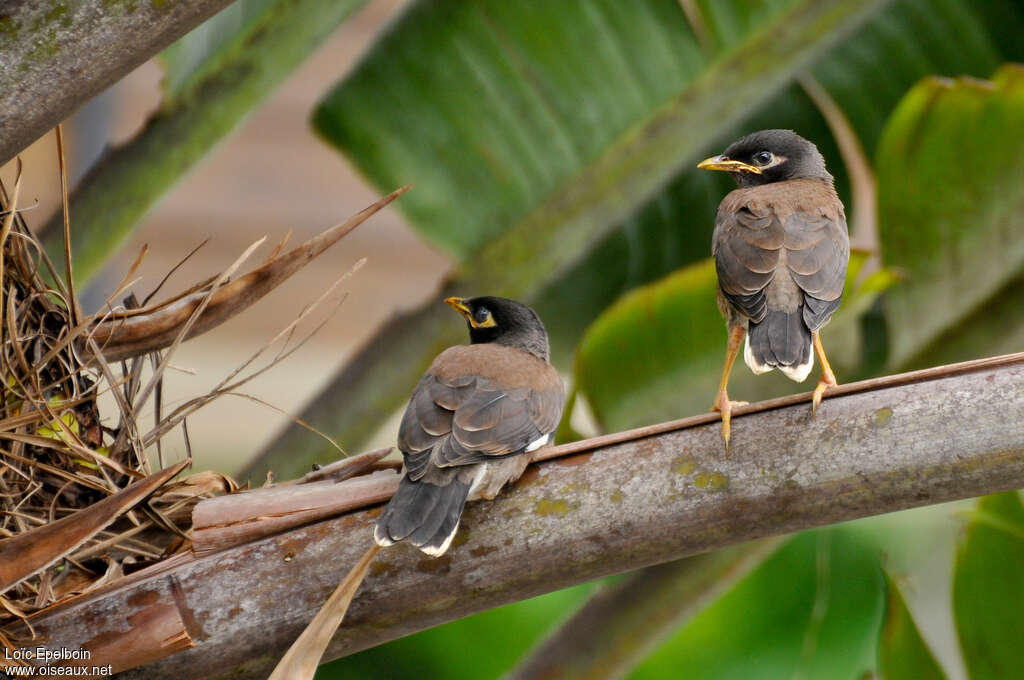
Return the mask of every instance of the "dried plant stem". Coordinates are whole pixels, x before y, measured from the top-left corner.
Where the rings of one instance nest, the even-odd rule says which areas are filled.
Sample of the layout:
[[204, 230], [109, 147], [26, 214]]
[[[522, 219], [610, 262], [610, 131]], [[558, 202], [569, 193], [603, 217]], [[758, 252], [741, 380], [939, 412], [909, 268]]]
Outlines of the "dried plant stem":
[[62, 206], [63, 228], [63, 241], [65, 265], [65, 281], [68, 291], [68, 310], [70, 314], [71, 324], [76, 327], [80, 325], [82, 315], [75, 290], [71, 246], [70, 219], [68, 197], [68, 180], [62, 123], [55, 127], [59, 169]]
[[334, 592], [296, 641], [289, 649], [271, 674], [268, 680], [308, 680], [312, 678], [332, 637], [341, 623], [354, 596], [364, 578], [371, 563], [381, 548], [375, 544], [368, 549], [342, 581]]

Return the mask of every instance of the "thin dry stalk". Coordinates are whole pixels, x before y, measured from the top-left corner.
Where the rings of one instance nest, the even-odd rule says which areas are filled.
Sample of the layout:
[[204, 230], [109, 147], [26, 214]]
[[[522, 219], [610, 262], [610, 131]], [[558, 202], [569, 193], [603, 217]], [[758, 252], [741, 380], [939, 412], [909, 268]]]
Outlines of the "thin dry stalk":
[[[232, 281], [232, 277], [261, 241], [253, 245], [226, 270], [193, 286], [167, 302], [146, 306], [168, 277], [139, 305], [131, 294], [123, 307], [111, 301], [129, 290], [147, 250], [143, 248], [100, 313], [89, 317], [80, 312], [71, 279], [70, 254], [62, 277], [39, 245], [17, 208], [21, 172], [10, 195], [0, 181], [0, 408], [0, 628], [48, 610], [71, 597], [113, 584], [137, 571], [191, 549], [192, 510], [200, 500], [239, 491], [238, 483], [219, 473], [201, 472], [176, 482], [170, 481], [186, 466], [183, 462], [152, 475], [150, 456], [155, 445], [163, 468], [162, 438], [180, 424], [189, 460], [192, 455], [185, 418], [203, 405], [234, 390], [291, 355], [308, 337], [291, 344], [296, 326], [336, 290], [361, 262], [305, 309], [293, 323], [207, 394], [166, 415], [162, 413], [162, 380], [179, 343], [228, 319], [265, 294], [404, 191], [400, 190], [305, 244], [282, 255], [283, 240], [262, 266]], [[157, 610], [135, 629], [129, 645], [110, 650], [122, 668], [156, 658], [193, 644], [180, 618]], [[136, 416], [150, 402], [156, 411], [154, 428], [143, 435]], [[269, 347], [283, 339], [283, 348], [267, 366], [253, 371], [251, 365]], [[114, 396], [115, 414], [100, 414], [97, 398], [108, 390]], [[62, 136], [57, 131], [62, 191], [66, 191]], [[27, 642], [5, 634], [0, 641], [6, 647]], [[71, 229], [65, 201], [65, 238]], [[22, 633], [31, 639], [35, 631], [27, 624]], [[143, 378], [147, 362], [153, 369]]]

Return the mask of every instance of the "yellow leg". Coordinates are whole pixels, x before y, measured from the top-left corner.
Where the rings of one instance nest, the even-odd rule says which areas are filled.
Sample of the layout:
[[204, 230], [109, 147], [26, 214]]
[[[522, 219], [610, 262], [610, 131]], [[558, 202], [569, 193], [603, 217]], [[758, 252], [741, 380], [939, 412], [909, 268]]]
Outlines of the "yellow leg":
[[816, 354], [822, 366], [822, 375], [812, 395], [812, 416], [815, 416], [822, 399], [824, 393], [828, 387], [833, 387], [837, 385], [837, 381], [826, 356], [823, 346], [821, 342], [819, 333], [816, 331], [812, 333], [812, 343]]
[[727, 385], [731, 370], [745, 338], [746, 330], [743, 326], [736, 325], [730, 328], [727, 350], [723, 372], [718, 392], [712, 406], [712, 411], [720, 411], [722, 415], [722, 435], [726, 449], [726, 454], [728, 454], [731, 431], [731, 413], [733, 407], [744, 405], [748, 402], [738, 401], [730, 401], [727, 392]]

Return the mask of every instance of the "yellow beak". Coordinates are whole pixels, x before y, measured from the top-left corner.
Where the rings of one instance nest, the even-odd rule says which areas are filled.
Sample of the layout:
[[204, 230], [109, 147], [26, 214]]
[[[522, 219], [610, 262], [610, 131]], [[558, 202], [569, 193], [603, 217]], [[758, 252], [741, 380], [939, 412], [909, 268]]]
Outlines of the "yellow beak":
[[756, 174], [762, 174], [760, 169], [754, 166], [719, 155], [705, 159], [696, 166], [700, 169], [713, 170], [731, 172], [748, 172]]
[[468, 319], [470, 318], [472, 313], [469, 307], [464, 302], [463, 298], [455, 297], [448, 297], [444, 301], [461, 314]]

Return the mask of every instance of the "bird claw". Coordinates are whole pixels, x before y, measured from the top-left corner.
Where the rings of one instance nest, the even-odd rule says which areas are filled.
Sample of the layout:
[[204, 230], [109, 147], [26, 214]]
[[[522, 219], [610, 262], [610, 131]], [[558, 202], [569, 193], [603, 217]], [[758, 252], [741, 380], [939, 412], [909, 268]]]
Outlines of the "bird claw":
[[742, 401], [730, 401], [725, 393], [720, 393], [716, 398], [710, 410], [721, 412], [722, 432], [722, 437], [724, 441], [726, 455], [728, 457], [731, 433], [731, 417], [733, 408], [739, 406], [746, 406], [750, 402]]
[[812, 394], [812, 418], [816, 417], [817, 412], [825, 392], [830, 387], [835, 387], [837, 384], [834, 378], [831, 380], [827, 380], [824, 376], [816, 386]]

